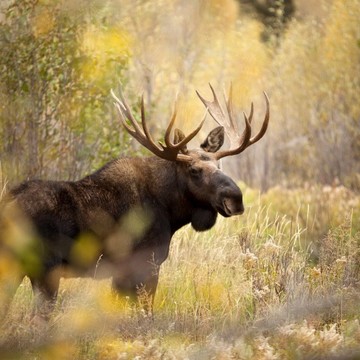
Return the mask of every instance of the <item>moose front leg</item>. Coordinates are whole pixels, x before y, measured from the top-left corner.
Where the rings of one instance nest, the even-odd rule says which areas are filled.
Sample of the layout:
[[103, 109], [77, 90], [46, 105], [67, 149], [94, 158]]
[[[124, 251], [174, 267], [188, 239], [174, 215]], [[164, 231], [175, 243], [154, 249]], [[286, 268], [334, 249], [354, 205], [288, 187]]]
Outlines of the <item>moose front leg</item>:
[[120, 295], [127, 296], [133, 301], [149, 313], [151, 313], [155, 294], [157, 287], [159, 275], [160, 265], [167, 257], [169, 249], [169, 245], [159, 246], [146, 249], [141, 249], [135, 252], [124, 261], [123, 260], [117, 270], [117, 274], [113, 279], [113, 287]]

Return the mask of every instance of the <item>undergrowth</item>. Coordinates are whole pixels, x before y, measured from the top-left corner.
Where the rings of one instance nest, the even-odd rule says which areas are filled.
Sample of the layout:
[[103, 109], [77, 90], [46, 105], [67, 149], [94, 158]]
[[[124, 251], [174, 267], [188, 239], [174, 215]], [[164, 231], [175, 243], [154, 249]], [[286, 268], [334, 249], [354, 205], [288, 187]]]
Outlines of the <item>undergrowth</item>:
[[287, 359], [320, 358], [352, 354], [360, 350], [359, 299], [360, 269], [359, 195], [341, 187], [327, 188], [309, 187], [293, 190], [275, 188], [262, 195], [257, 191], [246, 187], [244, 194], [247, 210], [244, 216], [227, 219], [219, 218], [216, 226], [208, 232], [196, 233], [189, 226], [180, 230], [173, 239], [169, 259], [161, 266], [159, 286], [154, 305], [154, 315], [150, 316], [131, 304], [127, 298], [118, 298], [110, 291], [110, 280], [98, 281], [91, 279], [68, 279], [62, 281], [56, 307], [47, 324], [32, 315], [33, 299], [30, 283], [26, 278], [19, 288], [7, 317], [2, 320], [0, 358], [50, 359], [183, 359]]

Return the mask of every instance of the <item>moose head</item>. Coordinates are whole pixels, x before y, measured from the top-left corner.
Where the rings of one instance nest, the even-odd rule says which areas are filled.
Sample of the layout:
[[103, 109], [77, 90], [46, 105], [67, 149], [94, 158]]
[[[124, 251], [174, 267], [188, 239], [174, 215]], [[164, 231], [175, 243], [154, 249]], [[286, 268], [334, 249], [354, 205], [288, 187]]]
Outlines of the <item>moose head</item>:
[[[232, 85], [230, 88], [228, 97], [225, 96], [226, 111], [224, 111], [213, 88], [210, 84], [213, 97], [212, 101], [207, 100], [197, 92], [198, 96], [206, 108], [204, 117], [197, 128], [186, 137], [180, 129], [175, 129], [173, 141], [170, 139], [177, 113], [176, 104], [170, 121], [165, 132], [164, 140], [165, 144], [160, 142], [156, 144], [151, 135], [148, 128], [145, 115], [144, 96], [141, 101], [141, 126], [135, 119], [120, 88], [120, 99], [112, 92], [114, 103], [118, 110], [122, 124], [129, 134], [145, 147], [158, 157], [176, 163], [178, 178], [194, 201], [202, 205], [203, 211], [196, 211], [191, 222], [194, 229], [199, 231], [206, 230], [213, 226], [218, 213], [225, 217], [242, 214], [244, 210], [241, 191], [234, 181], [219, 168], [219, 160], [225, 157], [239, 154], [263, 137], [267, 129], [270, 115], [269, 108], [269, 101], [265, 92], [266, 112], [260, 131], [252, 137], [252, 123], [254, 108], [252, 103], [249, 117], [244, 113], [245, 128], [241, 134], [239, 132], [232, 101]], [[198, 149], [188, 149], [187, 144], [200, 132], [208, 111], [219, 126], [211, 131]], [[225, 132], [230, 141], [230, 150], [220, 150], [224, 142]]]

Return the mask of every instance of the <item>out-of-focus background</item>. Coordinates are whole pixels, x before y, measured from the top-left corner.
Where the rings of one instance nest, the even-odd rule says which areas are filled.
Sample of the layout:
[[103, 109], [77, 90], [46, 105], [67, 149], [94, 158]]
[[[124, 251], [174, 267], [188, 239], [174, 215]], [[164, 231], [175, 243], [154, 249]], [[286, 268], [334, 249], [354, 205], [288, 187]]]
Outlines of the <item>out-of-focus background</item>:
[[[242, 111], [249, 112], [251, 101], [255, 106], [255, 120], [260, 124], [264, 115], [263, 90], [268, 93], [271, 103], [271, 120], [269, 132], [262, 141], [239, 157], [224, 161], [224, 167], [231, 175], [263, 190], [275, 185], [292, 186], [312, 182], [324, 184], [344, 184], [358, 191], [360, 167], [360, 101], [360, 51], [359, 2], [355, 0], [344, 1], [280, 0], [171, 0], [133, 1], [121, 0], [83, 0], [61, 1], [31, 0], [2, 1], [0, 7], [0, 157], [2, 172], [10, 184], [29, 178], [76, 179], [94, 170], [109, 160], [122, 154], [146, 153], [122, 130], [110, 96], [110, 88], [117, 89], [120, 80], [136, 114], [139, 107], [139, 97], [145, 94], [147, 114], [153, 133], [160, 138], [170, 117], [176, 94], [179, 93], [179, 113], [177, 126], [188, 132], [201, 120], [204, 109], [194, 90], [198, 90], [206, 97], [210, 97], [209, 82], [221, 93], [233, 83], [235, 104], [238, 110], [238, 121], [243, 124]], [[216, 125], [209, 115], [204, 131], [192, 145], [197, 147], [209, 130]]]

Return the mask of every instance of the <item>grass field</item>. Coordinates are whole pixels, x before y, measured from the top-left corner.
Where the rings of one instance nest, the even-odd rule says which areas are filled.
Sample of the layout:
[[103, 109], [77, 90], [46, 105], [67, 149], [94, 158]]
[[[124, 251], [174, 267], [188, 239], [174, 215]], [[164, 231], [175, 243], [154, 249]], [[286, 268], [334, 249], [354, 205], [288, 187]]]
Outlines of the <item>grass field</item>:
[[159, 288], [155, 299], [154, 316], [150, 317], [124, 299], [114, 298], [110, 290], [110, 281], [97, 281], [90, 279], [71, 279], [62, 281], [56, 307], [48, 324], [32, 317], [33, 297], [29, 281], [25, 279], [17, 292], [9, 313], [2, 321], [0, 359], [299, 359], [342, 358], [357, 359], [360, 355], [359, 293], [360, 275], [360, 196], [343, 187], [313, 187], [291, 190], [274, 188], [261, 195], [255, 190], [243, 186], [247, 210], [243, 216], [227, 219], [219, 218], [216, 226], [210, 232], [198, 233], [187, 227], [178, 232], [173, 239], [169, 259], [161, 266]]

